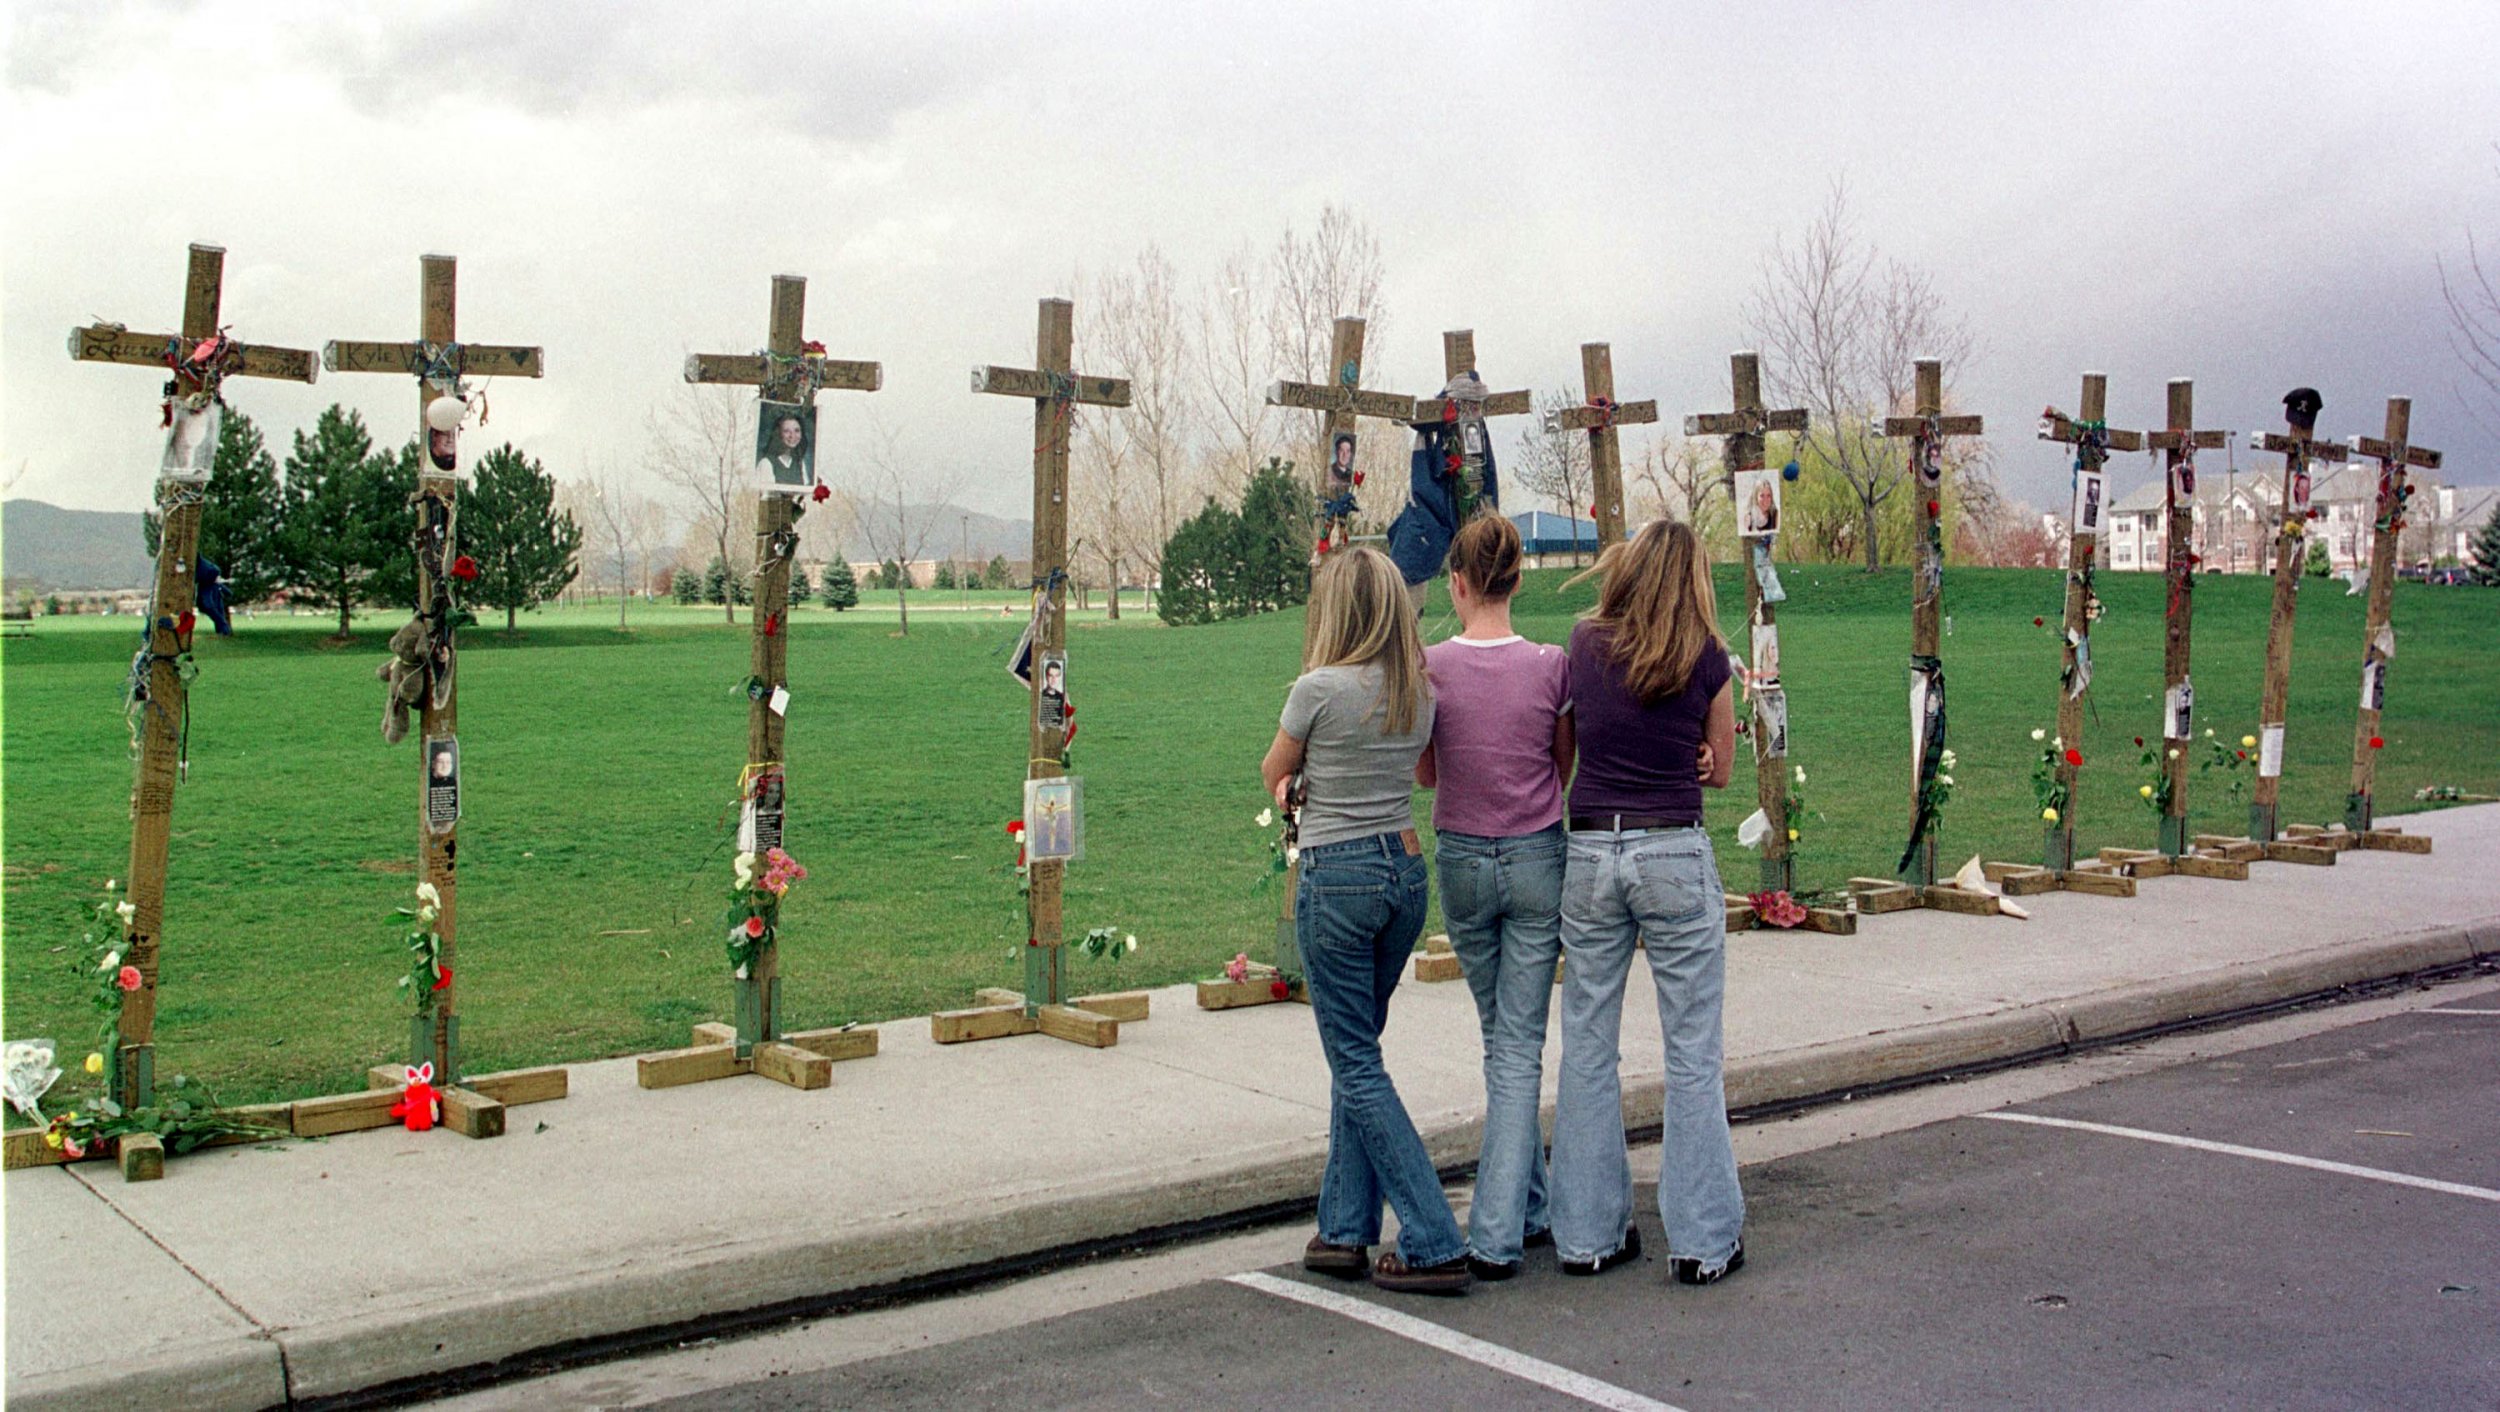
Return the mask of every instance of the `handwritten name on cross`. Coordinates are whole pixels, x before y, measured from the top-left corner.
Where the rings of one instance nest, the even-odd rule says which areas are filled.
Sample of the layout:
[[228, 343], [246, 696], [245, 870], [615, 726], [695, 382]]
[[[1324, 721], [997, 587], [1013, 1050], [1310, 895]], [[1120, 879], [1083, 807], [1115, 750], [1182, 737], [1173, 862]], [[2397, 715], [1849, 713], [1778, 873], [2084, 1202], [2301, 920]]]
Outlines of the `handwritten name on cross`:
[[1623, 403], [1615, 401], [1616, 390], [1609, 345], [1601, 341], [1581, 344], [1585, 405], [1561, 409], [1546, 416], [1545, 427], [1548, 432], [1584, 431], [1588, 434], [1592, 485], [1592, 516], [1596, 523], [1601, 549], [1624, 541], [1626, 533], [1618, 426], [1628, 424], [1655, 424], [1658, 420], [1657, 403], [1649, 399]]
[[1983, 435], [1984, 421], [1979, 415], [1944, 415], [1940, 359], [1915, 360], [1912, 416], [1885, 418], [1882, 435], [1908, 438], [1917, 562], [1913, 576], [1911, 671], [1914, 733], [1912, 763], [1912, 830], [1901, 871], [1906, 881], [1923, 888], [1936, 883], [1934, 812], [1927, 804], [1929, 784], [1941, 770], [1946, 721], [1941, 646], [1942, 575], [1945, 558], [1941, 527], [1943, 458], [1946, 437]]
[[[109, 1091], [126, 1107], [153, 1102], [153, 1039], [173, 797], [182, 756], [188, 689], [181, 670], [196, 606], [196, 557], [203, 502], [198, 488], [168, 481], [157, 488], [161, 535], [152, 596], [132, 811], [133, 825], [126, 902], [134, 909], [120, 948], [125, 964], [138, 968], [142, 985], [125, 997], [119, 1013]], [[67, 347], [74, 360], [149, 367], [167, 375], [167, 412], [219, 400], [223, 379], [239, 376], [315, 383], [319, 366], [311, 351], [242, 343], [221, 327], [223, 247], [193, 243], [189, 255], [181, 332], [172, 335], [135, 332], [115, 322], [73, 328]]]
[[[427, 623], [430, 644], [427, 689], [420, 703], [421, 779], [433, 760], [432, 742], [457, 740], [457, 686], [455, 630], [448, 575], [458, 553], [452, 535], [458, 480], [434, 453], [427, 410], [438, 397], [464, 398], [467, 374], [542, 377], [544, 358], [539, 347], [460, 344], [457, 335], [457, 262], [453, 256], [423, 255], [421, 263], [419, 339], [407, 342], [330, 341], [323, 349], [323, 363], [332, 371], [397, 373], [416, 377], [420, 471], [415, 533], [418, 613]], [[431, 1014], [413, 1016], [408, 1063], [432, 1063], [437, 1086], [457, 1092], [461, 1079], [457, 1010], [457, 823], [429, 816], [427, 790], [421, 787], [419, 814], [420, 877], [440, 894], [437, 924], [441, 986], [433, 993]], [[462, 1092], [462, 1101], [444, 1105], [447, 1124], [470, 1136], [492, 1136], [470, 1120], [476, 1109]], [[501, 1114], [485, 1121], [492, 1128]]]
[[2412, 445], [2409, 440], [2410, 398], [2389, 397], [2382, 438], [2359, 436], [2352, 439], [2352, 450], [2379, 463], [2366, 613], [2365, 648], [2345, 825], [2354, 832], [2368, 833], [2374, 825], [2374, 787], [2376, 762], [2383, 739], [2380, 730], [2387, 676], [2395, 645], [2392, 623], [2392, 590], [2411, 488], [2408, 482], [2408, 468], [2439, 469], [2443, 459], [2440, 451]]
[[[1075, 405], [1126, 407], [1132, 393], [1128, 381], [1073, 372], [1073, 306], [1068, 300], [1048, 299], [1040, 301], [1035, 369], [986, 366], [972, 370], [971, 385], [974, 392], [1023, 397], [1034, 400], [1032, 576], [1040, 610], [1034, 644], [1036, 668], [1029, 696], [1029, 779], [1062, 776], [1067, 723], [1064, 713], [1045, 710], [1041, 654], [1064, 652], [1069, 449]], [[1061, 909], [1063, 861], [1044, 859], [1031, 864], [1028, 897], [1028, 940], [1024, 1007], [1028, 1017], [1066, 1000]]]

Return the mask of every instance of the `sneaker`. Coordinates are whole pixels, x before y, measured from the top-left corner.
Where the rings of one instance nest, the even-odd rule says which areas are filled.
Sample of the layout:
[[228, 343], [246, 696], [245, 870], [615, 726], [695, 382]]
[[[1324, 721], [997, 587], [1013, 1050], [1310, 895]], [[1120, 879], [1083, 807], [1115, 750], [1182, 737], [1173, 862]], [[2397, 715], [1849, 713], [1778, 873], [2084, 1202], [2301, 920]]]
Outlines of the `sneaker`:
[[1742, 1268], [1745, 1262], [1745, 1252], [1741, 1238], [1734, 1252], [1724, 1265], [1716, 1269], [1705, 1269], [1697, 1258], [1673, 1258], [1670, 1262], [1671, 1276], [1676, 1283], [1693, 1286], [1704, 1286], [1713, 1284]]
[[1308, 1271], [1341, 1279], [1354, 1280], [1366, 1278], [1372, 1271], [1367, 1247], [1332, 1245], [1315, 1235], [1307, 1244], [1302, 1259], [1303, 1268]]
[[1498, 1262], [1478, 1257], [1471, 1253], [1466, 1258], [1467, 1267], [1476, 1279], [1487, 1282], [1499, 1282], [1508, 1280], [1519, 1274], [1523, 1268], [1523, 1262]]
[[1564, 1274], [1574, 1276], [1595, 1276], [1641, 1259], [1642, 1249], [1638, 1226], [1627, 1227], [1622, 1244], [1616, 1251], [1593, 1260], [1584, 1262], [1565, 1260], [1558, 1261], [1559, 1267]]
[[1373, 1266], [1370, 1279], [1373, 1286], [1386, 1292], [1449, 1295], [1462, 1295], [1472, 1280], [1469, 1260], [1463, 1257], [1425, 1267], [1410, 1267], [1394, 1251], [1382, 1255]]

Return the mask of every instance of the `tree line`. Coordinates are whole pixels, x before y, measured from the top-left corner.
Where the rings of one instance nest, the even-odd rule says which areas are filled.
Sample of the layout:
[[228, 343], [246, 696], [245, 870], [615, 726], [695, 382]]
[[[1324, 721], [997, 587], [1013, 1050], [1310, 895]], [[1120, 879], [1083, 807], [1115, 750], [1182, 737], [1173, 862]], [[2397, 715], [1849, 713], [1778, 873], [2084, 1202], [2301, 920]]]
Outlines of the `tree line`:
[[[283, 601], [337, 616], [339, 635], [348, 635], [357, 610], [415, 608], [417, 593], [412, 504], [418, 488], [421, 450], [414, 438], [396, 449], [377, 447], [358, 413], [333, 403], [308, 432], [298, 430], [282, 463], [250, 416], [229, 407], [222, 416], [213, 471], [203, 493], [199, 554], [219, 566], [236, 606]], [[470, 606], [504, 611], [509, 632], [520, 610], [536, 608], [574, 580], [583, 533], [572, 515], [556, 506], [556, 484], [541, 465], [506, 442], [479, 457], [456, 503], [457, 548], [478, 570], [460, 593]], [[147, 551], [156, 554], [159, 525], [152, 513], [143, 520]]]

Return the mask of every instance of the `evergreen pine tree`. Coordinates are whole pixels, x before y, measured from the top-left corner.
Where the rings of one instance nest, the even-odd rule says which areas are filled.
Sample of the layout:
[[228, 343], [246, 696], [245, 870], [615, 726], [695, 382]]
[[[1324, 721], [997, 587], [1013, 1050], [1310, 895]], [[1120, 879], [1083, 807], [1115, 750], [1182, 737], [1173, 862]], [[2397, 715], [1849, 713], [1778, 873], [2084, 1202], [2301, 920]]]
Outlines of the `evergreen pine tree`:
[[1239, 613], [1256, 613], [1308, 601], [1316, 507], [1311, 490], [1295, 475], [1292, 462], [1272, 458], [1253, 475], [1243, 492], [1238, 558], [1240, 582], [1231, 597]]
[[814, 590], [812, 580], [805, 570], [794, 563], [791, 568], [786, 600], [792, 605], [804, 604], [813, 596]]
[[836, 559], [828, 565], [822, 587], [822, 602], [839, 612], [858, 605], [859, 598], [858, 586], [854, 572], [846, 560]]
[[2500, 504], [2496, 504], [2492, 514], [2477, 533], [2470, 546], [2470, 555], [2472, 559], [2471, 575], [2474, 582], [2486, 586], [2500, 586]]
[[702, 577], [702, 597], [704, 602], [717, 605], [727, 602], [729, 571], [723, 558], [716, 556], [707, 564]]
[[689, 606], [702, 602], [703, 582], [690, 570], [680, 568], [675, 570], [671, 578], [670, 595], [676, 604]]
[[320, 415], [310, 436], [296, 431], [286, 463], [281, 518], [285, 584], [296, 601], [337, 613], [340, 637], [349, 634], [353, 609], [365, 601], [376, 570], [394, 541], [406, 552], [409, 513], [403, 496], [384, 527], [374, 501], [378, 483], [371, 440], [358, 415], [334, 403]]
[[[374, 562], [362, 602], [417, 611], [417, 575], [412, 502], [418, 490], [420, 447], [413, 436], [394, 453], [377, 451], [364, 463], [363, 486], [374, 535]], [[466, 531], [455, 524], [455, 537]], [[465, 509], [455, 513], [465, 518]]]
[[507, 443], [482, 456], [459, 503], [458, 550], [475, 561], [479, 574], [463, 595], [476, 604], [506, 611], [506, 633], [515, 631], [517, 611], [535, 608], [569, 585], [577, 574], [582, 532], [570, 513], [555, 508], [555, 481], [542, 466]]
[[1004, 589], [1012, 586], [1010, 569], [1003, 555], [995, 555], [984, 568], [981, 586], [990, 589]]

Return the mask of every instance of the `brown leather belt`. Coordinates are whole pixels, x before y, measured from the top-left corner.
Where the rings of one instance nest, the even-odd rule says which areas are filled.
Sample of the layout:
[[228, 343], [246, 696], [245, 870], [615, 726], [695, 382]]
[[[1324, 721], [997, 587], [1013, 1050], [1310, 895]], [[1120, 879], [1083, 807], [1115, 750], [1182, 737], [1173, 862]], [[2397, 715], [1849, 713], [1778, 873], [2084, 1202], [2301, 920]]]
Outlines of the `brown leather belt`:
[[1567, 825], [1568, 831], [1574, 832], [1685, 828], [1700, 826], [1702, 820], [1657, 815], [1610, 814], [1569, 817]]

